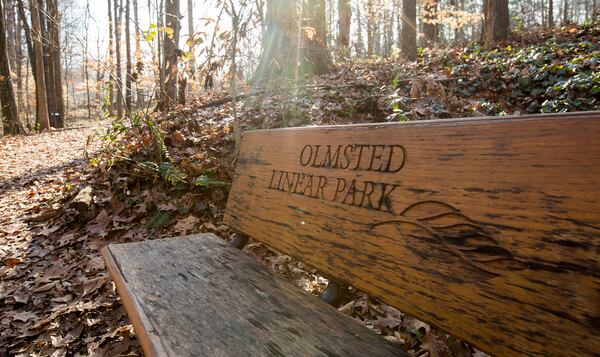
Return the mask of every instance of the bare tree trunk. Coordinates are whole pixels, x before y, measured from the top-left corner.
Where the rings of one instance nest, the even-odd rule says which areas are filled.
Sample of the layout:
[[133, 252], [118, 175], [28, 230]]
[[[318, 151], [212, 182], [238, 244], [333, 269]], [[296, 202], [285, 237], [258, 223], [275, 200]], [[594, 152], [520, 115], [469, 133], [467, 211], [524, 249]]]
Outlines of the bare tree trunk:
[[360, 1], [356, 0], [356, 4], [357, 32], [357, 37], [356, 48], [357, 56], [361, 57], [363, 55], [364, 51], [364, 42], [362, 33], [363, 29], [363, 23], [361, 13]]
[[484, 41], [487, 45], [491, 45], [499, 41], [507, 40], [510, 29], [510, 25], [508, 4], [508, 0], [488, 0], [485, 9]]
[[562, 21], [563, 25], [565, 25], [569, 24], [569, 20], [568, 5], [568, 0], [563, 0], [563, 17]]
[[367, 25], [366, 23], [367, 31], [367, 55], [372, 56], [374, 52], [374, 42], [375, 32], [374, 28], [376, 21], [374, 7], [374, 0], [367, 0], [365, 5], [366, 7]]
[[126, 4], [125, 17], [125, 31], [126, 53], [126, 111], [127, 115], [131, 115], [132, 109], [132, 79], [133, 75], [132, 70], [131, 51], [130, 24], [131, 20], [130, 15], [130, 0], [125, 0]]
[[423, 8], [424, 13], [422, 17], [423, 17], [423, 30], [425, 37], [425, 45], [428, 47], [433, 47], [438, 39], [438, 28], [437, 24], [438, 0], [427, 0]]
[[179, 57], [179, 51], [178, 46], [180, 31], [179, 9], [180, 1], [178, 0], [166, 0], [165, 5], [165, 27], [170, 30], [164, 38], [163, 58], [163, 62], [165, 70], [165, 94], [162, 99], [161, 108], [165, 109], [177, 102], [177, 80], [178, 74], [177, 65]]
[[43, 53], [40, 22], [37, 0], [30, 0], [31, 17], [32, 25], [32, 42], [33, 42], [36, 79], [36, 104], [39, 122], [40, 126], [40, 130], [48, 130], [50, 127], [48, 109], [48, 104], [46, 94], [46, 89], [44, 69], [43, 58]]
[[554, 26], [554, 12], [553, 7], [554, 9], [553, 0], [548, 0], [548, 26], [549, 28], [553, 28]]
[[417, 57], [416, 30], [416, 0], [402, 0], [402, 55], [409, 60], [415, 61]]
[[115, 20], [114, 27], [116, 62], [116, 79], [117, 95], [116, 102], [117, 116], [119, 119], [123, 117], [123, 86], [121, 66], [120, 34], [121, 20], [122, 13], [121, 8], [121, 0], [113, 0], [114, 4], [114, 11], [113, 15]]
[[317, 40], [325, 47], [327, 42], [327, 37], [326, 4], [325, 0], [308, 0], [306, 4], [305, 9], [308, 21], [308, 25], [315, 29], [315, 35]]
[[54, 115], [54, 120], [57, 127], [61, 128], [65, 128], [65, 114], [63, 96], [63, 87], [61, 61], [60, 32], [60, 16], [58, 8], [58, 0], [47, 0], [47, 23], [49, 42], [48, 46], [49, 50], [48, 56], [50, 68], [51, 77], [49, 78], [51, 90], [53, 96], [51, 100], [53, 104], [52, 106]]
[[37, 0], [38, 10], [38, 14], [40, 21], [40, 35], [42, 44], [43, 62], [43, 67], [45, 80], [47, 104], [48, 108], [50, 125], [52, 127], [58, 127], [57, 119], [56, 121], [54, 102], [55, 94], [53, 93], [54, 89], [52, 82], [53, 77], [52, 70], [52, 63], [50, 59], [50, 52], [51, 40], [47, 25], [48, 20], [48, 13], [43, 2], [46, 0]]
[[[109, 24], [108, 22], [109, 30], [109, 36], [108, 49], [109, 53], [108, 66], [109, 66], [107, 79], [108, 93], [108, 99], [109, 103], [107, 108], [109, 116], [113, 117], [114, 93], [114, 87], [113, 83], [114, 75], [114, 55], [113, 28], [114, 24], [112, 11], [111, 0], [108, 0], [108, 14]], [[119, 1], [117, 0], [113, 0], [114, 2]]]
[[84, 26], [85, 26], [84, 51], [83, 73], [86, 85], [87, 107], [88, 117], [88, 121], [91, 121], [91, 107], [90, 88], [89, 84], [88, 61], [88, 53], [89, 31], [89, 21], [90, 17], [89, 0], [86, 0], [85, 22]]
[[193, 78], [195, 77], [195, 40], [193, 14], [193, 0], [188, 0], [187, 3], [188, 28], [188, 48], [190, 61], [189, 59], [189, 65], [190, 77]]
[[0, 95], [1, 113], [3, 117], [3, 130], [4, 134], [19, 134], [24, 132], [24, 129], [18, 117], [17, 108], [10, 73], [10, 66], [8, 57], [6, 35], [6, 31], [4, 21], [4, 11], [1, 0], [0, 3]]
[[144, 65], [142, 61], [142, 56], [140, 40], [140, 26], [138, 14], [138, 0], [133, 0], [134, 17], [135, 29], [135, 73], [133, 79], [135, 85], [136, 91], [136, 99], [137, 107], [140, 108], [144, 106], [143, 96], [139, 84], [139, 76], [143, 73]]
[[22, 117], [24, 113], [27, 118], [27, 112], [25, 108], [23, 97], [23, 82], [22, 69], [23, 59], [22, 36], [22, 20], [20, 16], [18, 16], [16, 22], [15, 47], [16, 51], [16, 60], [17, 68], [16, 66], [17, 82], [17, 99], [18, 109]]
[[[19, 17], [25, 34], [26, 50], [27, 48], [28, 60], [30, 65], [26, 67], [27, 71], [25, 79], [26, 81], [25, 90], [29, 92], [29, 68], [31, 68], [34, 81], [36, 80], [35, 63], [35, 58], [33, 49], [31, 32], [24, 9], [23, 0], [17, 0], [18, 11]], [[26, 112], [26, 116], [28, 129], [32, 129], [33, 127], [29, 121], [29, 113], [30, 111], [29, 100], [26, 100], [25, 103], [27, 108]], [[36, 113], [35, 117], [37, 122], [39, 121], [38, 109], [36, 105]]]
[[[163, 55], [164, 32], [160, 31], [159, 30], [157, 38], [157, 48], [156, 46], [157, 54], [157, 60], [159, 79], [158, 88], [159, 86], [158, 99], [158, 106], [160, 109], [162, 99], [165, 95], [165, 68], [164, 64]], [[164, 22], [164, 0], [160, 0], [160, 5], [156, 8], [158, 28], [163, 28]]]

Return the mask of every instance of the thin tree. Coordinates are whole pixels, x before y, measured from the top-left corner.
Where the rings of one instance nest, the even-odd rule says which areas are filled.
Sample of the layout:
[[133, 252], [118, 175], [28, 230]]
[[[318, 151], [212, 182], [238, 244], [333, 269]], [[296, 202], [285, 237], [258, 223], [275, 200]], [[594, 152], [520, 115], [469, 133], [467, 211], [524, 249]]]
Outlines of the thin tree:
[[337, 43], [339, 48], [342, 52], [346, 54], [350, 46], [350, 33], [352, 12], [351, 9], [350, 0], [339, 0], [338, 3], [338, 39]]
[[433, 47], [436, 42], [437, 42], [438, 38], [437, 14], [438, 10], [438, 0], [427, 0], [423, 8], [423, 30], [425, 37], [425, 45], [428, 47]]
[[133, 79], [135, 84], [136, 92], [136, 101], [138, 107], [142, 107], [144, 103], [143, 102], [143, 97], [141, 89], [139, 85], [138, 79], [142, 72], [144, 67], [142, 60], [142, 55], [140, 41], [140, 37], [138, 9], [138, 0], [133, 0], [134, 19], [135, 27], [135, 73]]
[[190, 75], [193, 79], [195, 75], [195, 36], [193, 14], [193, 0], [188, 0], [187, 3], [188, 30], [188, 41], [187, 39], [188, 49], [189, 52], [188, 57], [190, 58], [189, 63], [189, 69]]
[[56, 126], [62, 129], [65, 125], [65, 113], [63, 95], [63, 86], [61, 60], [60, 29], [61, 18], [58, 8], [58, 0], [46, 0], [46, 12], [45, 16], [47, 20], [48, 40], [48, 54], [47, 54], [50, 77], [46, 82], [49, 88], [48, 97], [52, 104], [53, 120]]
[[178, 45], [180, 32], [180, 17], [179, 12], [180, 4], [180, 0], [165, 0], [165, 28], [166, 36], [164, 37], [163, 60], [165, 79], [165, 91], [160, 108], [164, 109], [177, 102], [177, 65], [180, 54], [178, 49]]
[[[108, 21], [109, 31], [108, 41], [109, 60], [107, 81], [108, 99], [108, 103], [107, 108], [109, 116], [113, 117], [114, 89], [113, 79], [114, 77], [114, 53], [113, 28], [114, 25], [111, 0], [107, 0], [108, 14], [109, 23]], [[118, 0], [114, 0], [115, 2]]]
[[416, 15], [416, 0], [402, 0], [402, 51], [402, 55], [407, 59], [414, 62], [417, 58]]
[[563, 13], [562, 24], [565, 25], [569, 24], [569, 15], [568, 0], [563, 0]]
[[83, 70], [84, 78], [86, 86], [87, 110], [88, 114], [88, 121], [91, 120], [91, 109], [90, 88], [89, 84], [88, 61], [88, 53], [89, 31], [90, 10], [89, 7], [89, 0], [86, 0], [85, 16], [84, 21], [85, 32], [84, 37], [84, 52]]
[[113, 0], [114, 8], [114, 13], [113, 13], [115, 22], [114, 25], [114, 30], [115, 52], [116, 56], [115, 60], [116, 66], [116, 78], [117, 96], [116, 101], [117, 117], [122, 119], [123, 115], [123, 89], [122, 87], [123, 83], [122, 79], [121, 62], [120, 37], [120, 29], [122, 21], [121, 22], [122, 17], [121, 2], [123, 0]]
[[17, 112], [17, 108], [10, 73], [10, 66], [8, 58], [6, 32], [4, 21], [4, 10], [2, 5], [2, 1], [0, 1], [0, 97], [1, 111], [3, 118], [3, 130], [4, 134], [19, 134], [24, 132], [23, 127], [19, 120]]
[[554, 26], [554, 12], [553, 7], [554, 9], [553, 0], [548, 0], [548, 26], [549, 28], [553, 28]]
[[132, 81], [133, 75], [132, 71], [131, 50], [130, 21], [131, 23], [130, 12], [130, 0], [125, 0], [126, 5], [125, 16], [125, 31], [126, 53], [126, 99], [125, 97], [126, 105], [126, 111], [129, 116], [132, 111]]
[[49, 118], [44, 69], [41, 30], [37, 0], [30, 0], [31, 18], [32, 26], [31, 31], [33, 46], [35, 66], [36, 98], [36, 107], [40, 128], [40, 130], [48, 130], [50, 127]]

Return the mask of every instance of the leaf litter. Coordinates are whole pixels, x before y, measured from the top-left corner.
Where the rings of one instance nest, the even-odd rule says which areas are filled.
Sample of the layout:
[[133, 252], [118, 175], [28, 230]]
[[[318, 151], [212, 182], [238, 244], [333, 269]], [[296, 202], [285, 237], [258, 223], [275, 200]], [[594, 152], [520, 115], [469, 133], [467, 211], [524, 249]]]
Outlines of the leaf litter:
[[[235, 235], [222, 221], [235, 163], [232, 108], [235, 104], [242, 129], [415, 120], [438, 118], [600, 109], [600, 78], [598, 72], [600, 31], [597, 27], [567, 28], [510, 41], [496, 49], [486, 50], [476, 45], [423, 52], [414, 64], [395, 59], [370, 59], [341, 64], [338, 70], [292, 88], [270, 91], [242, 88], [249, 94], [234, 102], [224, 93], [208, 93], [198, 100], [176, 107], [170, 112], [136, 116], [128, 121], [101, 122], [87, 128], [0, 139], [0, 302], [0, 355], [138, 355], [142, 352], [98, 251], [107, 244], [207, 232], [229, 239]], [[486, 356], [468, 345], [350, 286], [339, 310], [416, 356]], [[253, 239], [244, 249], [269, 269], [284, 276], [311, 293], [320, 294], [328, 281], [316, 270]], [[90, 189], [93, 200], [72, 203]], [[92, 133], [95, 139], [88, 143], [85, 138]], [[90, 155], [82, 158], [84, 147]]]

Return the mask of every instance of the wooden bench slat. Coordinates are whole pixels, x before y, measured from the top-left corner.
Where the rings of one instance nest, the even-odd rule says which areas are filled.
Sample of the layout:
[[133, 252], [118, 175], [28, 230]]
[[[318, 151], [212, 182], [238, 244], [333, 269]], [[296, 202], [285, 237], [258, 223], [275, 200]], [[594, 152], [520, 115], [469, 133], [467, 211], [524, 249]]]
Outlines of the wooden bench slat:
[[374, 356], [406, 355], [402, 350], [313, 296], [307, 294], [289, 282], [267, 271], [252, 257], [230, 246], [212, 233], [191, 236], [114, 245], [104, 248], [102, 253], [146, 355], [193, 356], [203, 355], [218, 356], [347, 356], [351, 355]]
[[600, 112], [520, 117], [426, 121], [395, 124], [321, 127], [245, 132], [224, 222], [231, 227], [380, 298], [403, 311], [443, 329], [488, 352], [499, 355], [594, 355], [600, 351]]

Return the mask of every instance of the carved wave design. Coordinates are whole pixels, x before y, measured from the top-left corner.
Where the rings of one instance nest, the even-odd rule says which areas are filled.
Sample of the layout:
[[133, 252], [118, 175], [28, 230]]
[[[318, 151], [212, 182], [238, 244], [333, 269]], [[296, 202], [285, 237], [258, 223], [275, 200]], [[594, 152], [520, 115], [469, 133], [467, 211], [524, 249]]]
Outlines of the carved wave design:
[[446, 203], [438, 201], [420, 201], [405, 208], [396, 219], [379, 222], [372, 225], [371, 229], [386, 230], [393, 236], [398, 234], [404, 238], [408, 249], [425, 260], [436, 264], [435, 273], [455, 282], [468, 282], [485, 281], [503, 274], [508, 271], [526, 269], [525, 265], [517, 260], [510, 251], [500, 246], [493, 236], [498, 232], [489, 228], [485, 228], [465, 215], [458, 209]]

